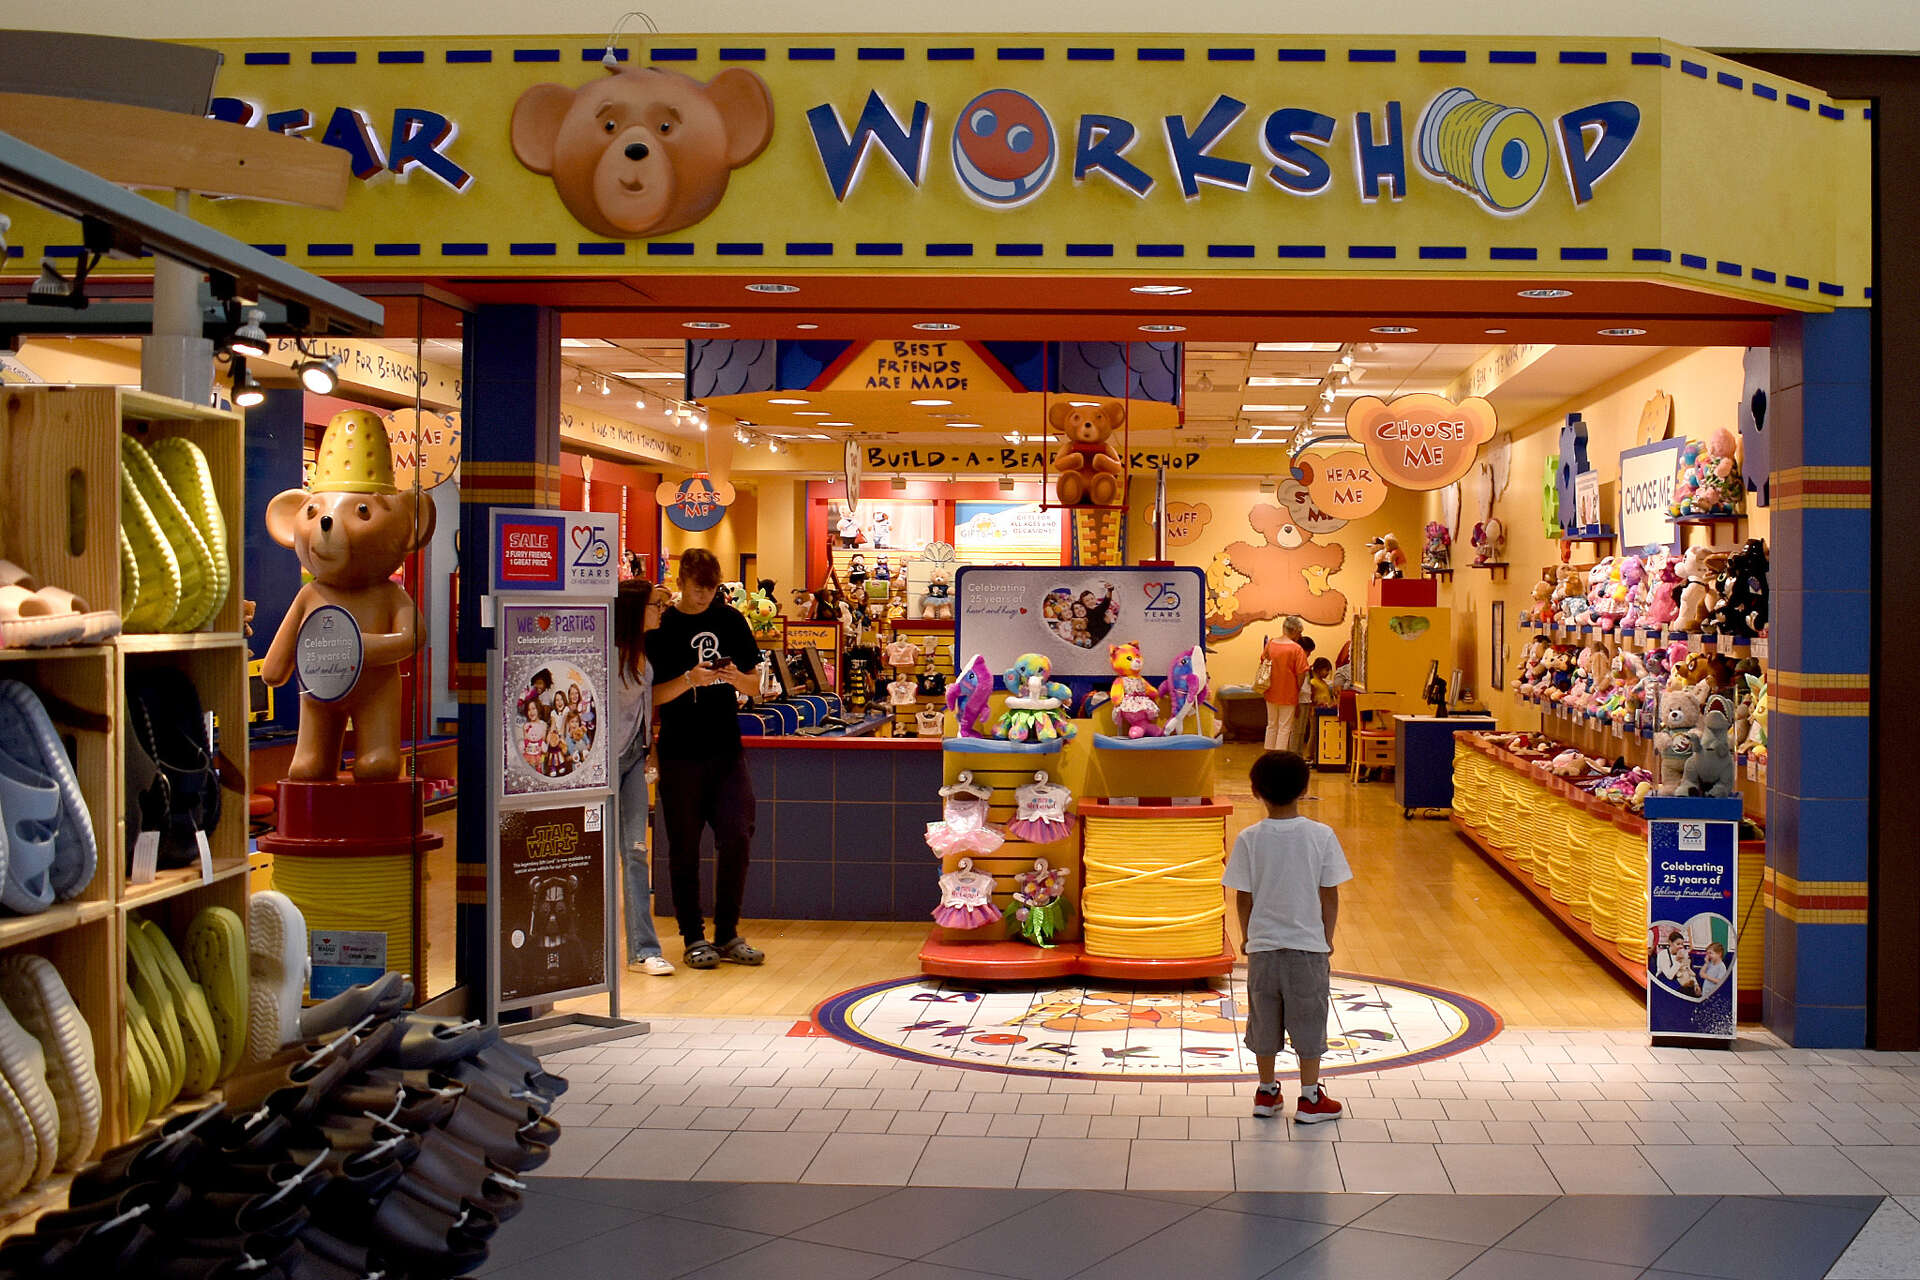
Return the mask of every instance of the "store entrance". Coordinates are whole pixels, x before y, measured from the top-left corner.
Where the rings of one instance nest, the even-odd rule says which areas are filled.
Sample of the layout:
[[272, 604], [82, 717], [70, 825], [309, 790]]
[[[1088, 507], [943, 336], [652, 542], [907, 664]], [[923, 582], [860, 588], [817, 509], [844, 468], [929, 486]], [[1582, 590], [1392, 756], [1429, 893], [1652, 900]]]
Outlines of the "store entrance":
[[[1734, 316], [1679, 325], [1621, 313], [1583, 321], [1591, 341], [1572, 343], [1568, 325], [1498, 314], [1401, 325], [1338, 325], [1321, 337], [1110, 344], [1123, 352], [1172, 351], [1179, 412], [1171, 422], [1124, 437], [1125, 486], [1110, 512], [1061, 507], [1049, 406], [1058, 388], [989, 415], [981, 403], [915, 404], [949, 395], [867, 393], [834, 383], [833, 359], [858, 366], [889, 317], [836, 318], [850, 335], [818, 347], [809, 378], [718, 394], [699, 372], [726, 344], [619, 335], [633, 320], [567, 341], [562, 401], [576, 428], [563, 452], [562, 483], [581, 475], [580, 506], [614, 500], [598, 481], [608, 465], [660, 469], [664, 506], [627, 529], [636, 564], [670, 587], [689, 548], [757, 566], [737, 598], [792, 682], [769, 702], [835, 697], [827, 734], [753, 707], [742, 713], [758, 804], [743, 931], [769, 955], [764, 968], [627, 976], [622, 1003], [630, 1015], [806, 1020], [840, 993], [911, 978], [1035, 999], [1061, 980], [946, 973], [928, 961], [929, 933], [964, 946], [966, 930], [933, 926], [945, 866], [924, 831], [941, 820], [957, 715], [919, 736], [972, 655], [945, 602], [966, 613], [965, 569], [1017, 565], [1034, 589], [1014, 605], [1044, 619], [1069, 587], [1057, 633], [1075, 645], [1073, 608], [1100, 571], [1157, 562], [1190, 570], [1199, 586], [1213, 752], [1206, 797], [1221, 808], [1224, 843], [1264, 816], [1246, 781], [1276, 701], [1301, 710], [1289, 743], [1317, 766], [1303, 813], [1335, 829], [1353, 864], [1335, 964], [1383, 1008], [1442, 1008], [1448, 1028], [1485, 1016], [1516, 1026], [1622, 1029], [1643, 1026], [1649, 936], [1639, 804], [1660, 770], [1651, 735], [1658, 697], [1672, 684], [1727, 699], [1736, 790], [1752, 820], [1732, 920], [1743, 1019], [1757, 1019], [1763, 967], [1768, 640], [1707, 626], [1708, 592], [1750, 540], [1775, 548], [1763, 414], [1772, 379], [1766, 319]], [[1333, 515], [1306, 483], [1349, 450], [1352, 405], [1418, 395], [1487, 400], [1499, 423], [1458, 478], [1426, 490], [1390, 486], [1364, 515]], [[725, 438], [735, 502], [711, 529], [681, 528], [672, 501], [679, 470], [609, 449], [595, 413], [684, 441], [692, 470]], [[1322, 667], [1289, 702], [1254, 691], [1261, 659], [1293, 617]], [[657, 829], [650, 869], [659, 936], [678, 959], [665, 850]], [[1011, 342], [953, 339], [950, 358], [1009, 364]], [[1108, 977], [1102, 999], [1160, 998], [1165, 982]], [[1013, 910], [1013, 866], [984, 858], [1003, 919]], [[1126, 611], [1088, 649], [1130, 640]], [[653, 478], [614, 473], [626, 501]], [[1455, 744], [1455, 730], [1500, 734]]]

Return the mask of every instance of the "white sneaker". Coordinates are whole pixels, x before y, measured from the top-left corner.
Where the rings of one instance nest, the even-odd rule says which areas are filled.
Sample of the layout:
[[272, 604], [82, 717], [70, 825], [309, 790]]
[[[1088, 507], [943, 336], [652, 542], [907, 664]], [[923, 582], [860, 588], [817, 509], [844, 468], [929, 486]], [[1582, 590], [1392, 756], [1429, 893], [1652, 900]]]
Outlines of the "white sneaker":
[[675, 973], [675, 967], [663, 957], [659, 955], [645, 958], [640, 964], [641, 970], [648, 975], [657, 976], [666, 976]]

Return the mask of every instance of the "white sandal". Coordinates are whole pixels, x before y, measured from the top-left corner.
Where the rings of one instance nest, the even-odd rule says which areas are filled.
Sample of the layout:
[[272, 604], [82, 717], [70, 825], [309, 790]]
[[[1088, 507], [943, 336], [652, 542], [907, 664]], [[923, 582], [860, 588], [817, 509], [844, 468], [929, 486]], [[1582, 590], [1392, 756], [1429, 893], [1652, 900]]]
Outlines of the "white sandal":
[[647, 957], [640, 961], [629, 963], [629, 968], [638, 968], [643, 972], [652, 976], [669, 976], [676, 972], [675, 966], [662, 955]]

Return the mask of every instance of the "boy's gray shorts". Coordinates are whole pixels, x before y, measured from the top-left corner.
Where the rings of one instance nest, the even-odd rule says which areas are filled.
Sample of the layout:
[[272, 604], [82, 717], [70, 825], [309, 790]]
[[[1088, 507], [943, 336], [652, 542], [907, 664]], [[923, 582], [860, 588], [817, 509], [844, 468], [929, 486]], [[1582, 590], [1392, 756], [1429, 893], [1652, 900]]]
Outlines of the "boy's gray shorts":
[[1325, 1054], [1330, 997], [1330, 957], [1327, 953], [1287, 949], [1252, 952], [1248, 957], [1248, 1013], [1245, 1045], [1255, 1055], [1275, 1055], [1281, 1051], [1283, 1027], [1297, 1057], [1316, 1060]]

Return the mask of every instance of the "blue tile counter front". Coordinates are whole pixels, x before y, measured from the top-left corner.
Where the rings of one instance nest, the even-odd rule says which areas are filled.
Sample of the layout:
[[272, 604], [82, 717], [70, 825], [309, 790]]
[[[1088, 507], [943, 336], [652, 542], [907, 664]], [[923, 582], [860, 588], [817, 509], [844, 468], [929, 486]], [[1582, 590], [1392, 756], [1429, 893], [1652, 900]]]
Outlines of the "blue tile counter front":
[[[756, 799], [756, 819], [744, 907], [748, 918], [871, 921], [928, 921], [938, 900], [939, 861], [924, 842], [926, 824], [939, 820], [942, 758], [938, 739], [838, 739], [746, 738], [747, 766]], [[652, 884], [656, 914], [671, 918], [673, 907], [664, 840], [657, 819], [653, 828]], [[710, 830], [701, 846], [702, 910], [711, 915], [714, 854]]]

